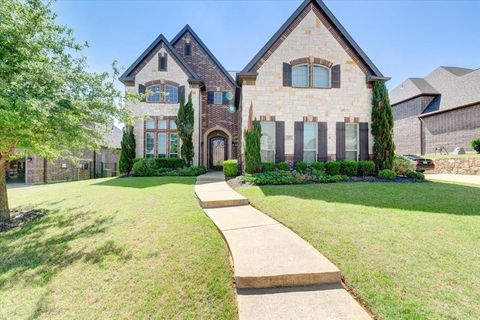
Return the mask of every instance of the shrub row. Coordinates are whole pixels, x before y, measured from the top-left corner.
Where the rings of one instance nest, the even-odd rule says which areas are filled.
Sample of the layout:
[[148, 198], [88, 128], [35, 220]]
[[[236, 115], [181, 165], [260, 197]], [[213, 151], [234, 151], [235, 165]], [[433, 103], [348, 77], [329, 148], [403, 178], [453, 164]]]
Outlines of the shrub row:
[[227, 160], [223, 162], [223, 171], [225, 176], [228, 177], [236, 177], [238, 174], [238, 161], [236, 160]]
[[136, 158], [133, 163], [148, 161], [149, 165], [149, 166], [153, 166], [156, 168], [163, 168], [176, 169], [183, 168], [185, 165], [183, 159], [179, 158]]
[[375, 165], [373, 161], [331, 161], [329, 162], [314, 162], [310, 164], [303, 162], [297, 162], [295, 165], [295, 170], [302, 173], [308, 173], [312, 172], [312, 170], [317, 172], [320, 174], [324, 174], [332, 176], [338, 175], [355, 176], [371, 176], [375, 175]]
[[343, 182], [348, 181], [348, 177], [343, 175], [328, 176], [326, 175], [304, 174], [294, 172], [278, 170], [242, 176], [240, 179], [242, 182], [246, 182], [257, 185], [275, 185], [294, 184], [317, 183], [326, 183]]
[[183, 164], [184, 164], [182, 159], [176, 159], [172, 158], [168, 159], [162, 158], [140, 158], [136, 159], [133, 165], [133, 171], [136, 176], [197, 176], [203, 174], [207, 172], [206, 168], [202, 166], [196, 167], [184, 167]]

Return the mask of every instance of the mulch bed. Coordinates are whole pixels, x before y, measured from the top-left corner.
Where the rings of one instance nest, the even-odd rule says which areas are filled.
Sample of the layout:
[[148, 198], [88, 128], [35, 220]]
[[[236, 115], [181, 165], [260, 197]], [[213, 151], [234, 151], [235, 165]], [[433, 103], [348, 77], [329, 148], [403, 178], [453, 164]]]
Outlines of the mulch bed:
[[10, 211], [11, 219], [4, 221], [0, 221], [0, 233], [5, 232], [18, 227], [22, 226], [23, 224], [38, 220], [50, 212], [45, 209], [16, 209]]

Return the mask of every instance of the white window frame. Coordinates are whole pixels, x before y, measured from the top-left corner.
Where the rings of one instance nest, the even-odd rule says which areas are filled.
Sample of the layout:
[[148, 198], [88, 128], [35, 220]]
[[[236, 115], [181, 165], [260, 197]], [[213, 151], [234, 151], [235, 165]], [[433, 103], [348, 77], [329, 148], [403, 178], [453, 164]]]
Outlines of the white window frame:
[[[263, 123], [269, 123], [273, 124], [273, 149], [262, 149], [261, 147], [261, 154], [262, 156], [262, 151], [273, 151], [273, 158], [271, 162], [276, 162], [275, 161], [276, 151], [276, 126], [274, 121], [262, 121], [260, 122], [261, 128]], [[264, 159], [261, 159], [262, 162], [269, 162], [271, 161], [264, 161]], [[263, 133], [263, 128], [262, 131]], [[263, 134], [262, 135], [263, 137]], [[261, 146], [262, 148], [262, 145]]]
[[[310, 65], [308, 64], [297, 64], [299, 65], [292, 66], [292, 87], [299, 88], [309, 88], [310, 86]], [[296, 86], [294, 83], [294, 69], [301, 67], [302, 67], [305, 66], [307, 67], [307, 82], [306, 86]]]
[[[331, 88], [331, 68], [329, 68], [325, 66], [318, 64], [313, 64], [312, 71], [312, 87], [315, 88]], [[324, 87], [320, 86], [315, 86], [314, 80], [315, 78], [315, 67], [319, 67], [328, 70], [328, 86]]]
[[[214, 91], [214, 99], [213, 103], [216, 105], [223, 105], [223, 91]], [[218, 99], [220, 99], [220, 102], [218, 102]], [[221, 98], [218, 98], [219, 97]]]
[[346, 152], [356, 152], [356, 159], [353, 161], [358, 161], [359, 157], [359, 124], [357, 123], [345, 123], [345, 136], [347, 131], [346, 127], [350, 125], [350, 126], [353, 125], [356, 127], [356, 149], [347, 149], [347, 146], [345, 146], [345, 158], [346, 156]]
[[[306, 162], [305, 159], [305, 155], [304, 157], [305, 152], [310, 152], [314, 151], [315, 153], [314, 161], [317, 161], [318, 157], [318, 123], [314, 122], [304, 122], [303, 138], [304, 140], [303, 147], [303, 151], [302, 158], [304, 162]], [[315, 148], [313, 149], [306, 149], [305, 146], [305, 125], [312, 125], [314, 126], [315, 138]]]

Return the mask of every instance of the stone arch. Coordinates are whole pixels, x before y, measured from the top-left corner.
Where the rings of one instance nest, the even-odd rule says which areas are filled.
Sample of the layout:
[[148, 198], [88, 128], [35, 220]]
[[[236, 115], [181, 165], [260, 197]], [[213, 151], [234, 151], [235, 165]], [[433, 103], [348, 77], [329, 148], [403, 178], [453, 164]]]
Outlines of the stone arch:
[[233, 138], [232, 134], [228, 130], [223, 127], [217, 125], [205, 131], [203, 135], [203, 144], [202, 148], [203, 154], [203, 163], [207, 168], [209, 165], [209, 139], [215, 136], [222, 136], [227, 139], [228, 153], [228, 159], [232, 158]]

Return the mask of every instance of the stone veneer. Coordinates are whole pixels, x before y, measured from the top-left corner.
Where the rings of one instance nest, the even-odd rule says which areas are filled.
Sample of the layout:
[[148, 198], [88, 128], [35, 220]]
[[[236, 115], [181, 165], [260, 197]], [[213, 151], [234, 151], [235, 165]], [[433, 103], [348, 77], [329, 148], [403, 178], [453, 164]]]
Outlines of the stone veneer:
[[480, 175], [480, 157], [468, 157], [464, 156], [466, 157], [434, 159], [435, 169], [427, 173], [442, 173], [455, 174], [476, 175]]
[[[285, 155], [287, 159], [291, 159], [294, 152], [294, 121], [303, 121], [303, 116], [310, 116], [317, 117], [318, 121], [326, 121], [328, 130], [328, 154], [334, 156], [336, 152], [336, 122], [343, 122], [346, 117], [370, 124], [371, 116], [371, 91], [366, 82], [366, 75], [362, 69], [349, 55], [335, 38], [325, 25], [309, 7], [305, 10], [310, 10], [298, 25], [283, 42], [260, 67], [257, 71], [258, 75], [255, 82], [245, 80], [242, 87], [242, 102], [244, 107], [242, 114], [242, 130], [246, 128], [247, 124], [249, 106], [252, 102], [254, 117], [258, 119], [262, 116], [274, 116], [277, 121], [285, 121]], [[283, 87], [282, 74], [283, 63], [310, 56], [330, 61], [335, 65], [341, 64], [341, 88], [331, 89], [301, 88]], [[372, 153], [372, 138], [370, 134], [369, 139], [369, 153]]]

